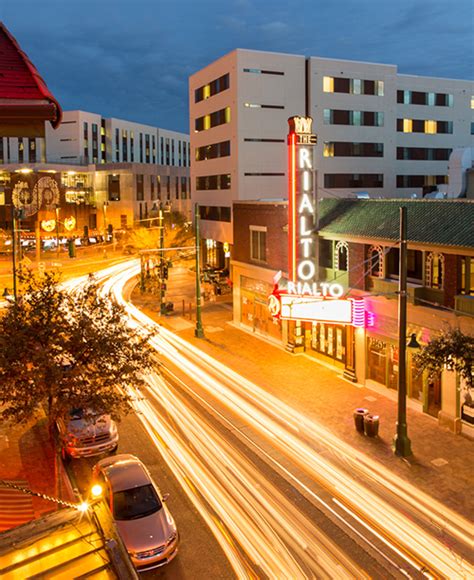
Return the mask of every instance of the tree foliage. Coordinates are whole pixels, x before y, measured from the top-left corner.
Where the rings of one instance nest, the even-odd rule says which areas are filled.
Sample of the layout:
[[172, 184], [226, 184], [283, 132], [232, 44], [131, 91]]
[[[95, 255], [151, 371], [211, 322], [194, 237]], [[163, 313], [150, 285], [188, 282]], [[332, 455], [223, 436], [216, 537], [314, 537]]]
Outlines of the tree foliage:
[[[194, 233], [192, 228], [183, 215], [178, 212], [163, 212], [164, 238], [164, 247], [171, 248], [194, 246]], [[150, 221], [149, 227], [144, 227], [136, 228], [130, 232], [127, 243], [132, 245], [139, 250], [146, 249], [155, 249], [160, 247], [160, 236], [159, 219], [157, 218]], [[167, 258], [173, 257], [167, 254]]]
[[414, 360], [420, 371], [427, 370], [430, 377], [437, 376], [445, 367], [449, 370], [458, 372], [465, 382], [469, 389], [474, 388], [474, 336], [468, 335], [463, 333], [457, 328], [451, 328], [441, 333], [422, 348], [421, 352], [414, 356]]
[[152, 366], [151, 353], [147, 345], [149, 336], [129, 327], [123, 308], [109, 298], [101, 296], [96, 281], [92, 278], [73, 294], [58, 286], [59, 277], [51, 272], [39, 277], [30, 272], [22, 272], [20, 276], [21, 288], [17, 301], [6, 308], [0, 318], [0, 417], [18, 423], [28, 421], [41, 407], [46, 413], [51, 428], [57, 418], [73, 408], [82, 408], [101, 413], [108, 413], [117, 419], [130, 409], [131, 398], [127, 386], [141, 386], [144, 382], [142, 373]]

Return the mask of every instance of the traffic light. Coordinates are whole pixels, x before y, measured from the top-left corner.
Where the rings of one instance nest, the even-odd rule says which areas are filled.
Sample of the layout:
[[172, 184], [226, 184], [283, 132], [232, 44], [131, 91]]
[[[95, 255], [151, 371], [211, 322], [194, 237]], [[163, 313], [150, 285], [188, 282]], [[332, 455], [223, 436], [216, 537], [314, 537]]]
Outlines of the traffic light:
[[163, 279], [168, 279], [168, 265], [163, 265]]

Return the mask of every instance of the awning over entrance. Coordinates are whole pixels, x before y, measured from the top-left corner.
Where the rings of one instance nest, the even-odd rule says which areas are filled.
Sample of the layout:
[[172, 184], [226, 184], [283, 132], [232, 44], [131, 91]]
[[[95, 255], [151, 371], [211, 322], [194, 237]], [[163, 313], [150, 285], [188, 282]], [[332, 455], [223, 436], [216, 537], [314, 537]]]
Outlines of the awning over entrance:
[[45, 130], [44, 125], [45, 121], [49, 121], [55, 129], [60, 123], [62, 115], [61, 107], [48, 88], [39, 73], [4, 24], [0, 22], [0, 136], [5, 137], [44, 137]]

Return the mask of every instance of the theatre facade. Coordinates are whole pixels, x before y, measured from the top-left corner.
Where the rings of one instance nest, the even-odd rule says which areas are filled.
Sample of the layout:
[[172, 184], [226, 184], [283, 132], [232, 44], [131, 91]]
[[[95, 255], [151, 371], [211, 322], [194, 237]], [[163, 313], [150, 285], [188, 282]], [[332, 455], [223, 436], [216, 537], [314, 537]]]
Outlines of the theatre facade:
[[433, 380], [420, 373], [413, 363], [414, 353], [448, 325], [474, 335], [474, 201], [465, 199], [447, 200], [414, 199], [410, 200], [324, 199], [317, 201], [312, 184], [310, 125], [298, 126], [292, 120], [288, 137], [289, 159], [289, 200], [240, 201], [233, 204], [234, 250], [231, 264], [234, 287], [234, 323], [251, 332], [282, 345], [292, 353], [309, 356], [339, 371], [346, 379], [362, 384], [393, 398], [397, 396], [399, 363], [398, 342], [399, 220], [400, 207], [407, 207], [408, 235], [408, 308], [407, 341], [414, 348], [407, 348], [407, 383], [408, 405], [432, 416], [455, 432], [474, 436], [474, 410], [471, 406], [472, 394], [454, 373], [446, 372]]

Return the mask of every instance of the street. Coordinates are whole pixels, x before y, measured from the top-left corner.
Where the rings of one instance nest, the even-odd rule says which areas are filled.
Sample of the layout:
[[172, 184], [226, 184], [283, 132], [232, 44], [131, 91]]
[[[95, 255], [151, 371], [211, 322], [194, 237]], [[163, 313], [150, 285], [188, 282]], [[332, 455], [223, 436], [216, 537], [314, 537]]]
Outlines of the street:
[[[442, 520], [461, 553], [468, 550], [463, 546], [468, 540], [461, 520], [437, 512], [436, 504], [424, 509], [423, 501], [413, 502], [410, 489], [404, 488], [387, 472], [380, 471], [330, 434], [219, 363], [162, 327], [151, 343], [158, 350], [162, 373], [148, 376], [148, 393], [137, 393], [138, 417], [150, 435], [150, 440], [131, 437], [130, 446], [121, 442], [119, 450], [135, 453], [147, 462], [147, 455], [156, 458], [156, 448], [167, 464], [221, 546], [236, 574], [246, 576], [273, 577], [277, 575], [333, 577], [336, 570], [338, 576], [362, 577], [366, 574], [373, 577], [461, 577], [469, 572], [469, 566], [436, 538], [436, 522]], [[117, 273], [104, 283], [104, 292], [113, 289], [119, 299], [128, 279], [134, 270], [121, 274], [118, 266]], [[134, 320], [148, 325], [152, 322], [136, 309], [126, 305]], [[198, 544], [214, 554], [223, 552], [211, 548], [215, 541]], [[227, 563], [220, 573], [224, 578], [230, 571]], [[177, 560], [185, 562], [185, 551]], [[182, 533], [182, 545], [187, 540]]]

